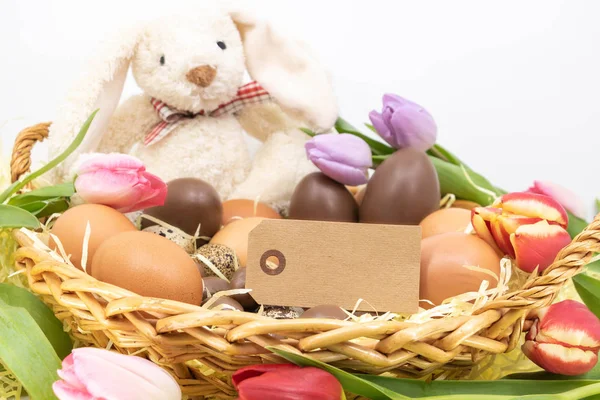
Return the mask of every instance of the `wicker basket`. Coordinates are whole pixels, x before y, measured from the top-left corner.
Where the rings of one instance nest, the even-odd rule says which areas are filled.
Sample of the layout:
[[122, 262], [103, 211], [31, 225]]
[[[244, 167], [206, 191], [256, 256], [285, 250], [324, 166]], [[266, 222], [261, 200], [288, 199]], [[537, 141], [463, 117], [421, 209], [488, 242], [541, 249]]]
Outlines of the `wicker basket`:
[[[184, 394], [193, 397], [233, 398], [236, 394], [229, 378], [234, 371], [247, 365], [284, 361], [264, 348], [278, 345], [344, 369], [376, 374], [386, 372], [405, 377], [421, 377], [441, 372], [450, 378], [463, 376], [486, 355], [508, 352], [517, 346], [529, 310], [547, 305], [552, 301], [563, 284], [580, 271], [600, 249], [600, 215], [558, 255], [555, 262], [539, 276], [531, 276], [521, 289], [496, 298], [472, 315], [439, 319], [419, 324], [395, 321], [356, 322], [327, 319], [276, 320], [246, 312], [206, 310], [197, 306], [161, 299], [141, 297], [121, 288], [101, 282], [44, 251], [34, 248], [30, 239], [18, 230], [14, 234], [21, 247], [16, 252], [16, 261], [19, 268], [25, 267], [30, 289], [52, 308], [56, 316], [70, 326], [72, 335], [85, 345], [110, 347], [119, 352], [144, 356], [167, 369], [177, 378]], [[47, 137], [49, 124], [39, 124], [20, 133], [16, 141], [11, 165], [13, 180], [29, 170], [30, 152], [34, 143]], [[358, 338], [372, 338], [366, 346], [351, 341]]]

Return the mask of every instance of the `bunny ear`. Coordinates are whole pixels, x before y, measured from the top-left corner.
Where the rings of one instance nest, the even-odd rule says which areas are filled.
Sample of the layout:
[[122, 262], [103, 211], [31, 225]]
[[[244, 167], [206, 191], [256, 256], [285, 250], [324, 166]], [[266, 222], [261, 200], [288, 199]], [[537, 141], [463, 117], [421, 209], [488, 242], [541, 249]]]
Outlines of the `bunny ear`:
[[327, 131], [332, 128], [338, 115], [337, 105], [330, 77], [311, 50], [304, 43], [284, 36], [274, 30], [272, 26], [245, 11], [236, 10], [229, 13], [240, 33], [244, 45], [247, 69], [251, 77], [260, 83], [277, 101], [284, 110], [300, 120], [309, 124], [311, 128], [319, 132]]
[[99, 145], [114, 111], [118, 105], [126, 78], [130, 62], [141, 35], [141, 27], [134, 27], [104, 43], [104, 48], [97, 52], [90, 64], [88, 70], [72, 88], [69, 92], [66, 100], [61, 106], [51, 126], [48, 141], [50, 158], [54, 157], [63, 151], [71, 144], [83, 124], [95, 109], [99, 109], [83, 141], [76, 152], [72, 153], [55, 171], [55, 179], [64, 179], [68, 174], [74, 163], [81, 154], [95, 151]]

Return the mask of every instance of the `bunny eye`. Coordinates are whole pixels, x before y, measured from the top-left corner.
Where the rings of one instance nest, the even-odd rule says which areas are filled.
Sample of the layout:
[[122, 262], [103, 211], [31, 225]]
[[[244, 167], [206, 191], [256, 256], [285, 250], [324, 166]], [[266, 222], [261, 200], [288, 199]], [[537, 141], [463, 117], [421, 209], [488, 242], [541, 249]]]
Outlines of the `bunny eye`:
[[163, 54], [160, 58], [160, 64], [163, 65], [165, 64], [165, 57]]
[[225, 42], [221, 41], [217, 41], [217, 45], [223, 50], [227, 49], [226, 48], [226, 46]]

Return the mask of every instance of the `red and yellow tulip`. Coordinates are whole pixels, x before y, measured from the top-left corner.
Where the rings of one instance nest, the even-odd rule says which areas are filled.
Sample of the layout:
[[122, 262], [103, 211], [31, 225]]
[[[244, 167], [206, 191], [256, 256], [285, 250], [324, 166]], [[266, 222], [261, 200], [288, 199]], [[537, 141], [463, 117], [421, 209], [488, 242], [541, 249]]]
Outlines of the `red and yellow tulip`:
[[571, 300], [566, 300], [546, 307], [534, 310], [530, 316], [535, 320], [528, 333], [522, 350], [527, 357], [540, 367], [551, 373], [566, 375], [580, 375], [589, 371], [597, 364], [600, 345], [600, 321], [584, 304]]
[[475, 232], [499, 253], [507, 255], [514, 260], [520, 269], [530, 274], [537, 266], [541, 272], [552, 263], [560, 250], [570, 243], [571, 238], [566, 229], [568, 222], [568, 215], [564, 208], [556, 201], [548, 196], [531, 193], [511, 193], [503, 196], [490, 207], [477, 207], [472, 210], [472, 224]]

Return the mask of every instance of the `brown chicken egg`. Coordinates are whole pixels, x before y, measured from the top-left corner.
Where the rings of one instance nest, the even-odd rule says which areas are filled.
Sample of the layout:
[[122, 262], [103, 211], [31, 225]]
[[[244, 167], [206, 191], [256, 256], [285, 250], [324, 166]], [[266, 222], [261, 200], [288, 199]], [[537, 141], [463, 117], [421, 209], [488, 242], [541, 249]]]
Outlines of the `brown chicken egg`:
[[426, 217], [420, 224], [423, 239], [432, 236], [445, 233], [454, 232], [464, 232], [470, 224], [471, 218], [471, 212], [468, 210], [460, 208], [448, 208], [436, 211]]
[[234, 221], [230, 223], [214, 235], [210, 242], [212, 244], [220, 244], [234, 250], [237, 256], [241, 267], [245, 267], [247, 262], [248, 242], [248, 238], [249, 234], [259, 223], [265, 219], [261, 217], [251, 217]]
[[[56, 236], [62, 245], [67, 255], [71, 255], [70, 259], [74, 266], [81, 270], [83, 269], [81, 263], [82, 259], [83, 243], [88, 222], [90, 226], [90, 233], [87, 251], [87, 258], [86, 265], [88, 269], [99, 246], [107, 239], [123, 232], [132, 231], [136, 231], [135, 227], [131, 221], [121, 213], [107, 206], [95, 204], [82, 204], [69, 209], [56, 219], [50, 232]], [[50, 246], [53, 250], [57, 250], [57, 245], [51, 237], [50, 242]]]
[[[483, 280], [490, 282], [489, 288], [496, 287], [500, 271], [500, 258], [488, 244], [477, 236], [461, 233], [446, 233], [429, 237], [422, 240], [421, 245], [420, 299], [430, 301], [436, 305], [441, 304], [445, 299], [465, 293], [478, 291]], [[431, 308], [429, 304], [421, 302], [420, 307]], [[477, 267], [477, 270], [465, 267]]]
[[106, 240], [97, 250], [91, 265], [90, 274], [98, 280], [115, 285], [133, 292], [139, 295], [174, 300], [197, 305], [201, 304], [203, 293], [203, 283], [201, 275], [195, 263], [183, 249], [171, 241], [158, 235], [147, 232], [136, 231], [120, 233]]
[[260, 217], [274, 219], [280, 219], [281, 215], [276, 211], [264, 203], [246, 199], [234, 199], [223, 202], [223, 214], [222, 225], [226, 225], [232, 221], [249, 217]]
[[460, 208], [468, 210], [473, 210], [471, 209], [478, 207], [482, 207], [479, 204], [471, 201], [465, 200], [457, 200], [453, 202], [451, 207], [454, 208]]

